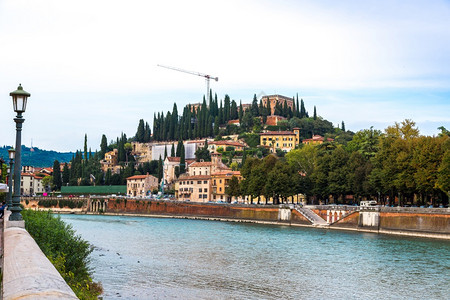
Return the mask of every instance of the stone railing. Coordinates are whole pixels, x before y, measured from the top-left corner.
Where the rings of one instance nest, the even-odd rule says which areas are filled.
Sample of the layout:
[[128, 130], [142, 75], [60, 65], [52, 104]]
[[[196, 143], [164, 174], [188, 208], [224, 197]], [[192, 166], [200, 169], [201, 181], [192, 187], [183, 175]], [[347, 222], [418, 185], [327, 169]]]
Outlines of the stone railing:
[[3, 267], [3, 299], [78, 299], [74, 293], [64, 280], [56, 269], [43, 253], [35, 241], [24, 228], [24, 221], [8, 221], [10, 212], [5, 210], [5, 215], [3, 220], [3, 259], [2, 263]]

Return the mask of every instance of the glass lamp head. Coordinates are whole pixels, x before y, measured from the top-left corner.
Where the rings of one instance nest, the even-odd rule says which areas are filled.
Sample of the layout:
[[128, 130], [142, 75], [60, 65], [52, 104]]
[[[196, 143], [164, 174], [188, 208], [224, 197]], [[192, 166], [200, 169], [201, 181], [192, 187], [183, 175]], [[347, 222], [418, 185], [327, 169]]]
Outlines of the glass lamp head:
[[16, 91], [10, 93], [10, 95], [13, 99], [13, 107], [15, 112], [17, 113], [21, 113], [25, 112], [28, 97], [30, 97], [30, 93], [24, 91], [20, 83], [19, 86]]

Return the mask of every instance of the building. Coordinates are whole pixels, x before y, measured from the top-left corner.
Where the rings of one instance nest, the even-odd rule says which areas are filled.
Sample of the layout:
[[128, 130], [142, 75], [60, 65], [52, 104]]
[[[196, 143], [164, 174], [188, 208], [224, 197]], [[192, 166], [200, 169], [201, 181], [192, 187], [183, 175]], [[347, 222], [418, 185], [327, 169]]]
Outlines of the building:
[[102, 171], [106, 173], [109, 168], [113, 173], [118, 173], [120, 170], [120, 166], [118, 166], [118, 149], [113, 149], [113, 151], [106, 152], [104, 156], [104, 160], [100, 160]]
[[132, 142], [132, 150], [131, 155], [133, 155], [134, 156], [137, 163], [140, 164], [151, 161], [152, 155], [152, 147], [150, 143], [146, 143]]
[[269, 114], [274, 115], [275, 107], [277, 103], [283, 108], [285, 104], [293, 110], [293, 107], [294, 103], [292, 98], [287, 97], [280, 95], [266, 95], [268, 96], [264, 96], [261, 98], [263, 105], [263, 106], [267, 107], [267, 104], [270, 103], [271, 113]]
[[247, 148], [247, 145], [243, 143], [235, 141], [227, 140], [223, 141], [214, 141], [208, 142], [208, 150], [212, 153], [217, 152], [218, 147], [222, 147], [225, 152], [226, 150], [226, 148], [229, 147], [233, 147], [235, 151], [243, 151], [246, 146]]
[[278, 125], [278, 122], [283, 120], [287, 120], [287, 118], [281, 116], [273, 115], [269, 115], [271, 116], [267, 116], [267, 119], [265, 124], [268, 126], [274, 126]]
[[222, 171], [216, 172], [211, 175], [212, 185], [212, 201], [222, 201], [230, 203], [236, 201], [242, 201], [242, 198], [236, 199], [237, 198], [232, 199], [232, 197], [227, 194], [227, 189], [229, 185], [229, 182], [233, 176], [237, 177], [239, 181], [243, 179], [239, 171], [224, 170], [226, 171]]
[[314, 136], [310, 139], [305, 139], [301, 142], [304, 144], [317, 145], [324, 143], [324, 141], [331, 142], [335, 140], [331, 138], [327, 138], [325, 141], [325, 138], [319, 135], [312, 135]]
[[42, 180], [43, 178], [31, 173], [22, 173], [21, 176], [21, 194], [24, 195], [33, 195], [37, 194], [44, 193], [44, 188], [42, 184]]
[[209, 202], [211, 199], [211, 175], [199, 175], [191, 176], [188, 174], [184, 174], [179, 177], [178, 183], [178, 187], [177, 191], [176, 198], [182, 201], [188, 200], [198, 202]]
[[299, 137], [300, 133], [300, 128], [294, 128], [293, 132], [289, 131], [271, 131], [260, 134], [260, 145], [266, 147], [270, 149], [271, 153], [275, 153], [276, 149], [280, 149], [285, 152], [288, 152], [294, 149], [301, 142]]
[[146, 175], [138, 175], [132, 176], [127, 178], [127, 195], [133, 197], [143, 197], [151, 193], [151, 191], [158, 188], [158, 179], [154, 176], [148, 174]]
[[232, 171], [221, 160], [222, 155], [219, 153], [211, 153], [211, 162], [206, 162], [202, 161], [189, 164], [187, 169], [187, 173], [180, 175], [175, 186], [176, 187], [175, 196], [178, 200], [185, 201], [187, 200], [195, 202], [205, 202], [212, 201], [212, 183], [211, 179], [213, 174], [224, 171]]

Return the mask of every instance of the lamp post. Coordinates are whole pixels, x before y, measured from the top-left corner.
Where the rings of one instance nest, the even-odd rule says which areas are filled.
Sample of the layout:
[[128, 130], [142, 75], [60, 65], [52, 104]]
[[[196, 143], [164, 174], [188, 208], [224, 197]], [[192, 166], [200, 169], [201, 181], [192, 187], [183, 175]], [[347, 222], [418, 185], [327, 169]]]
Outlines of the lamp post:
[[20, 83], [16, 91], [10, 93], [11, 98], [12, 96], [14, 110], [17, 114], [16, 118], [14, 118], [16, 125], [16, 148], [14, 171], [14, 193], [12, 201], [11, 214], [9, 218], [10, 221], [20, 221], [23, 219], [20, 212], [22, 209], [20, 208], [21, 192], [21, 139], [22, 123], [24, 122], [24, 118], [22, 116], [26, 109], [27, 99], [31, 94], [23, 90], [23, 89]]
[[8, 188], [9, 190], [7, 202], [8, 210], [11, 210], [12, 206], [12, 198], [13, 192], [12, 187], [13, 173], [13, 169], [15, 154], [15, 149], [13, 148], [8, 149], [8, 150], [10, 162], [9, 174], [8, 183]]

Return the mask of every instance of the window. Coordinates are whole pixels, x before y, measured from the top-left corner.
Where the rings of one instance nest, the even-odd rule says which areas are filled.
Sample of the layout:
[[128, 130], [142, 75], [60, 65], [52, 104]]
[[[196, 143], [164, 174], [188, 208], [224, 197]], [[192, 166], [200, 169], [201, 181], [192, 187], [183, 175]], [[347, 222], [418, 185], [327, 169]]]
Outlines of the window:
[[197, 184], [201, 184], [201, 181], [197, 181]]
[[207, 193], [207, 188], [204, 188], [204, 192]]
[[199, 171], [199, 175], [202, 175], [202, 173], [203, 172]]
[[203, 181], [204, 184], [208, 184], [207, 183], [206, 179], [205, 181]]
[[199, 193], [202, 193], [202, 188], [199, 188]]
[[223, 191], [222, 190], [221, 186], [220, 188], [219, 186], [219, 192]]
[[222, 182], [221, 178], [219, 181], [220, 185]]
[[216, 180], [214, 178], [213, 185], [216, 185]]

